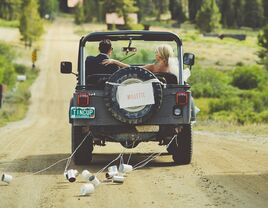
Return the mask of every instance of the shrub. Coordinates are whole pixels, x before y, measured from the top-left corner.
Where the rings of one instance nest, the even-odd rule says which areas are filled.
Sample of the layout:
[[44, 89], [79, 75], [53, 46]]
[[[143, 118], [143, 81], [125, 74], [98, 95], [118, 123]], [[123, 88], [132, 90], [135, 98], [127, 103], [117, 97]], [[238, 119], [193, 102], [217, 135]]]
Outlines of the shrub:
[[25, 74], [27, 70], [27, 66], [20, 64], [16, 64], [14, 65], [16, 73], [19, 74]]
[[233, 77], [231, 83], [234, 86], [239, 88], [240, 89], [253, 89], [259, 87], [260, 87], [264, 80], [267, 76], [264, 70], [264, 69], [261, 68], [257, 66], [252, 66], [254, 67], [239, 67], [234, 70], [232, 74]]
[[190, 82], [192, 87], [191, 86], [192, 92], [194, 97], [220, 97], [226, 93], [228, 91], [230, 91], [230, 87], [227, 86], [229, 78], [228, 77], [225, 73], [211, 69], [204, 69], [198, 68], [196, 67], [192, 72], [192, 74], [189, 80], [189, 84]]
[[0, 83], [6, 84], [7, 86], [11, 87], [15, 84], [16, 80], [15, 71], [14, 66], [7, 60], [3, 57], [0, 56]]

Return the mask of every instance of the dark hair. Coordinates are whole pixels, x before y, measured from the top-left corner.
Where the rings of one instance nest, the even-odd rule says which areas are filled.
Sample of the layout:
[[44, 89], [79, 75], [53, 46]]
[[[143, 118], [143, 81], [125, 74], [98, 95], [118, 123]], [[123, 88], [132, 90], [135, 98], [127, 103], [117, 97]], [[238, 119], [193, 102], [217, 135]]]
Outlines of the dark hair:
[[110, 49], [112, 48], [111, 41], [109, 39], [106, 39], [102, 40], [99, 44], [99, 50], [102, 54], [103, 53], [107, 54]]

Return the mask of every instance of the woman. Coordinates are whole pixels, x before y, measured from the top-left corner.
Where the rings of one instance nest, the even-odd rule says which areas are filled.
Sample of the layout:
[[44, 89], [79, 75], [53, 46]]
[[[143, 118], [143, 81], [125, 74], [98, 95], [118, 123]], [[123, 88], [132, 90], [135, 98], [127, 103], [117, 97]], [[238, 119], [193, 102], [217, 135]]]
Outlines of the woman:
[[[169, 61], [174, 55], [173, 50], [171, 46], [166, 44], [165, 44], [158, 46], [155, 51], [155, 55], [156, 63], [154, 64], [149, 64], [142, 66], [146, 69], [149, 70], [154, 73], [159, 72], [170, 72]], [[121, 62], [117, 60], [111, 59], [107, 59], [103, 61], [102, 64], [107, 65], [111, 64], [115, 64], [122, 68], [129, 67], [129, 65]]]

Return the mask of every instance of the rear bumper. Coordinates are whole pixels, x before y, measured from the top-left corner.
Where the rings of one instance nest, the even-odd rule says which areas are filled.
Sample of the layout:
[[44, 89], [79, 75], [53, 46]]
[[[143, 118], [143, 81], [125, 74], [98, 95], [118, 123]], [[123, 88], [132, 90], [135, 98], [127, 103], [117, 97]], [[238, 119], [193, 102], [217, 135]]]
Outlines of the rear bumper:
[[[181, 108], [182, 112], [179, 116], [174, 115], [174, 109], [176, 106], [176, 92], [182, 88], [176, 87], [170, 88], [163, 88], [163, 98], [161, 106], [159, 110], [152, 115], [152, 117], [145, 122], [140, 125], [176, 125], [189, 124], [191, 121], [191, 104], [192, 100], [190, 98], [188, 104]], [[121, 126], [127, 125], [115, 119], [108, 110], [105, 104], [104, 97], [104, 90], [95, 90], [90, 92], [91, 96], [90, 105], [91, 107], [95, 107], [95, 118], [91, 119], [69, 119], [73, 126], [103, 127], [108, 126], [112, 126], [116, 127]], [[71, 105], [76, 106], [75, 100]]]

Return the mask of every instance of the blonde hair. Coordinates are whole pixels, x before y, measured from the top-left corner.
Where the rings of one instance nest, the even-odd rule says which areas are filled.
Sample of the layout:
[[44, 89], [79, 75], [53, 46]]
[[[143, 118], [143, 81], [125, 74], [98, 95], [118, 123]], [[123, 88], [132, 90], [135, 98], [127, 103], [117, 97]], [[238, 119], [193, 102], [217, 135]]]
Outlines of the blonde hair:
[[174, 56], [174, 54], [173, 50], [171, 46], [167, 44], [165, 44], [158, 46], [156, 49], [156, 51], [164, 61], [167, 66], [168, 64], [169, 58]]

